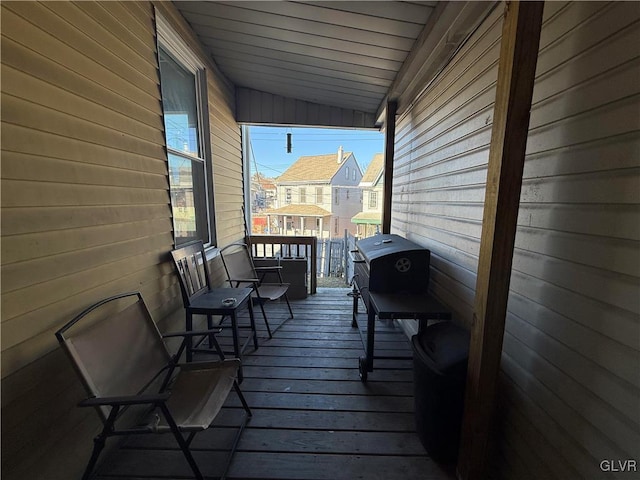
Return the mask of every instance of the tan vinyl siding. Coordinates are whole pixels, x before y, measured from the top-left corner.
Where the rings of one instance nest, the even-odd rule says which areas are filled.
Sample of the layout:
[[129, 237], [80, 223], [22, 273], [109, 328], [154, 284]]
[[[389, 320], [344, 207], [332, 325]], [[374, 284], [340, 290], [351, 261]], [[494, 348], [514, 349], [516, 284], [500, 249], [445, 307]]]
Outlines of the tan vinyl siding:
[[[2, 19], [3, 76], [2, 105], [3, 164], [2, 173], [3, 240], [2, 249], [2, 373], [3, 377], [57, 347], [53, 330], [93, 299], [127, 288], [139, 288], [151, 296], [164, 289], [160, 282], [166, 272], [156, 271], [163, 253], [172, 245], [162, 124], [154, 54], [135, 57], [137, 68], [121, 59], [129, 50], [127, 35], [118, 37], [97, 25], [87, 12], [104, 15], [103, 4], [44, 4], [13, 2], [3, 4]], [[149, 219], [134, 216], [141, 208], [162, 210], [164, 218], [158, 218], [150, 230]], [[108, 205], [127, 219], [95, 217], [95, 213]], [[86, 211], [88, 223], [77, 230], [72, 219], [77, 211]], [[149, 51], [154, 52], [154, 32], [148, 29], [146, 38]], [[158, 298], [150, 306], [155, 310], [175, 295], [168, 291], [166, 301]], [[24, 213], [31, 218], [27, 225], [20, 216]], [[50, 213], [59, 219], [55, 223], [48, 221]]]
[[[2, 252], [2, 463], [3, 479], [78, 479], [87, 459], [97, 427], [93, 411], [75, 407], [84, 394], [53, 333], [85, 307], [110, 294], [139, 289], [162, 330], [179, 328], [184, 320], [180, 292], [169, 254], [174, 245], [156, 53], [154, 6], [149, 2], [2, 2]], [[207, 64], [211, 147], [212, 153], [218, 242], [229, 242], [242, 239], [242, 170], [240, 130], [234, 119], [234, 93], [195, 44], [191, 32], [171, 4], [158, 6]]]
[[[66, 360], [57, 346], [53, 332], [89, 304], [105, 296], [125, 290], [141, 290], [155, 317], [160, 319], [179, 306], [175, 282], [165, 254], [172, 248], [172, 228], [157, 75], [151, 5], [141, 10], [148, 18], [146, 30], [138, 21], [113, 31], [105, 27], [116, 23], [115, 10], [128, 17], [129, 5], [89, 3], [47, 3], [3, 2], [2, 11], [2, 349], [3, 474], [8, 478], [68, 478], [77, 474], [97, 425], [90, 414], [74, 407], [83, 394]], [[78, 459], [65, 449], [78, 450]]]
[[[601, 459], [636, 459], [640, 436], [639, 316], [640, 214], [640, 63], [637, 49], [630, 47], [640, 43], [640, 11], [634, 3], [547, 2], [545, 10], [524, 173], [503, 352], [498, 412], [498, 457], [491, 474], [499, 478], [599, 478]], [[471, 324], [492, 113], [500, 34], [501, 5], [475, 34], [397, 126], [392, 229], [432, 249], [432, 290], [453, 308], [460, 323]]]
[[209, 106], [210, 114], [210, 124], [213, 160], [214, 164], [214, 196], [216, 212], [217, 238], [216, 245], [222, 247], [244, 238], [244, 224], [242, 212], [242, 206], [244, 202], [243, 183], [243, 176], [240, 127], [236, 123], [229, 105], [233, 105], [233, 91], [228, 89], [222, 89], [209, 80], [209, 88], [210, 99], [214, 93], [216, 102], [211, 102]]

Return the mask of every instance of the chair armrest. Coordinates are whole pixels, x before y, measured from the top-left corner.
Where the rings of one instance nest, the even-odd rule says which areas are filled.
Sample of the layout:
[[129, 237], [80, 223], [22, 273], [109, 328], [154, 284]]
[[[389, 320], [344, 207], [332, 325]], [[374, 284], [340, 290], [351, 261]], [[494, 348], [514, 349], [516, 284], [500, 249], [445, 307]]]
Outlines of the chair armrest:
[[262, 266], [260, 267], [255, 267], [255, 270], [258, 271], [264, 272], [268, 272], [272, 271], [275, 272], [282, 269], [284, 267], [280, 266]]
[[81, 401], [78, 405], [81, 407], [90, 407], [110, 405], [112, 406], [119, 405], [125, 405], [148, 404], [163, 402], [167, 400], [171, 396], [170, 392], [165, 392], [165, 393], [142, 395], [121, 396], [99, 397], [92, 397]]
[[231, 282], [250, 283], [254, 283], [259, 282], [259, 279], [255, 278], [241, 278], [237, 279], [235, 278], [231, 278], [227, 281]]
[[222, 329], [220, 328], [217, 329], [194, 331], [170, 332], [162, 335], [163, 338], [180, 337], [185, 337], [205, 335], [221, 333]]

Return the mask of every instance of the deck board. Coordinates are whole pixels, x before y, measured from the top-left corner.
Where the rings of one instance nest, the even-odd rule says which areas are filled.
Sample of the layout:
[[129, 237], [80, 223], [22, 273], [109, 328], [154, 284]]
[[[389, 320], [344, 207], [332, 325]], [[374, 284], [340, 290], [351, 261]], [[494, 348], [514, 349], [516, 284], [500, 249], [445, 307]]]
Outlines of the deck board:
[[[268, 339], [260, 311], [256, 310], [260, 344], [258, 349], [248, 348], [244, 358], [244, 380], [241, 387], [254, 414], [243, 434], [227, 478], [231, 479], [350, 480], [359, 478], [376, 480], [455, 479], [451, 467], [442, 467], [429, 458], [416, 435], [413, 411], [413, 376], [410, 344], [400, 329], [391, 322], [380, 322], [376, 331], [376, 354], [403, 357], [403, 359], [377, 360], [366, 384], [359, 381], [358, 358], [364, 354], [360, 334], [351, 325], [351, 305], [345, 289], [319, 289], [319, 293], [304, 300], [292, 302], [295, 318], [287, 321], [286, 305], [269, 305], [267, 312], [272, 328], [285, 320], [272, 339]], [[104, 480], [190, 478], [190, 471], [172, 436], [168, 435], [131, 436], [99, 466], [97, 478]], [[217, 478], [242, 413], [239, 400], [232, 393], [212, 428], [195, 436], [192, 448], [205, 476], [212, 479]], [[231, 342], [226, 330], [219, 338], [227, 349]], [[362, 313], [359, 321], [366, 322]]]

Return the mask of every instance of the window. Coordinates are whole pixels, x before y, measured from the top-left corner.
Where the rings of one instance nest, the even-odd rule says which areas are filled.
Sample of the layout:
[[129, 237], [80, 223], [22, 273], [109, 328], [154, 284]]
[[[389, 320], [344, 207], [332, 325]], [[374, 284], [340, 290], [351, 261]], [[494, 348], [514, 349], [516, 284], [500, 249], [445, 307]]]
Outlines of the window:
[[213, 211], [210, 156], [205, 145], [207, 122], [206, 108], [205, 73], [203, 66], [160, 16], [158, 23], [158, 52], [164, 125], [168, 157], [168, 165], [171, 203], [173, 212], [174, 238], [176, 246], [195, 240], [202, 240], [204, 244], [213, 243]]
[[334, 220], [334, 233], [336, 236], [339, 232], [339, 220], [340, 219], [336, 218]]
[[323, 203], [323, 187], [316, 187], [316, 203], [319, 204]]
[[300, 187], [299, 192], [299, 201], [302, 205], [302, 203], [306, 203], [306, 188], [304, 187]]
[[340, 189], [336, 188], [334, 190], [334, 204], [337, 205], [339, 204], [339, 190]]
[[285, 203], [287, 204], [291, 204], [292, 196], [292, 189], [290, 188], [286, 188], [285, 191]]
[[377, 208], [377, 192], [373, 191], [369, 192], [369, 208]]
[[348, 181], [349, 177], [349, 168], [347, 165], [346, 170], [346, 177], [345, 177]]
[[356, 179], [356, 172], [355, 168], [352, 172], [352, 180], [355, 181]]

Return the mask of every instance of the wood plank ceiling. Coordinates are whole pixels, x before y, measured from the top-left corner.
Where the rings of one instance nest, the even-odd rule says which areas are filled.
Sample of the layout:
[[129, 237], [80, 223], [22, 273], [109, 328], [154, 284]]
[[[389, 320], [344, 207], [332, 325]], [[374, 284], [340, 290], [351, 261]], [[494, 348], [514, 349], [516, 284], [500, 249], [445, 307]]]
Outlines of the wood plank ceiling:
[[263, 1], [223, 2], [179, 2], [174, 3], [192, 27], [222, 72], [237, 86], [288, 98], [375, 114], [381, 106], [389, 89], [438, 2], [362, 1], [297, 2]]

